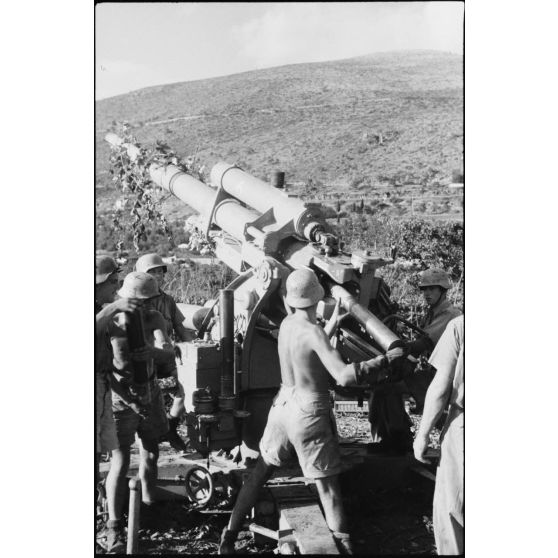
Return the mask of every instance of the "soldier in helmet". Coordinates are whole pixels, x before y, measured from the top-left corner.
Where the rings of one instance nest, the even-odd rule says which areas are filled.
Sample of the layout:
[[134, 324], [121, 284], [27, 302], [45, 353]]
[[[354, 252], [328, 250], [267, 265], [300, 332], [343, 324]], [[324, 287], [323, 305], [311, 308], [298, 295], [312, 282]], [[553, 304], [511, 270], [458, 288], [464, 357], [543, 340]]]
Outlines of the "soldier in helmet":
[[[416, 403], [415, 412], [420, 413], [424, 405], [425, 396], [433, 374], [424, 368], [409, 376], [404, 381], [394, 384], [385, 384], [372, 391], [369, 402], [369, 420], [371, 424], [371, 433], [374, 440], [381, 443], [377, 447], [404, 453], [412, 450], [413, 437], [410, 429], [412, 422], [405, 410], [403, 395], [410, 392]], [[430, 354], [450, 321], [461, 314], [460, 310], [452, 305], [447, 299], [447, 292], [451, 285], [449, 275], [440, 268], [430, 268], [420, 273], [419, 287], [429, 308], [424, 319], [419, 325], [425, 334], [408, 344], [409, 353], [416, 357]]]
[[[158, 294], [146, 302], [146, 307], [159, 311], [165, 320], [167, 333], [171, 339], [182, 341], [190, 341], [195, 337], [195, 333], [184, 327], [183, 323], [185, 319], [172, 296], [164, 292], [161, 287], [167, 268], [160, 255], [153, 253], [140, 256], [135, 265], [137, 271], [148, 273], [157, 280], [158, 288]], [[173, 404], [168, 414], [169, 424], [169, 430], [165, 438], [176, 451], [186, 451], [186, 445], [177, 432], [179, 422], [185, 411], [184, 400], [184, 391], [182, 385], [178, 382], [177, 390], [174, 394]], [[163, 367], [159, 367], [158, 378], [168, 377], [168, 372]]]
[[223, 533], [219, 550], [221, 554], [234, 554], [234, 543], [246, 516], [256, 499], [258, 491], [274, 470], [297, 456], [304, 475], [315, 480], [327, 523], [342, 553], [352, 553], [347, 521], [343, 509], [338, 476], [341, 470], [340, 452], [329, 392], [328, 372], [339, 384], [344, 386], [383, 378], [390, 363], [404, 356], [403, 349], [394, 349], [386, 354], [359, 364], [345, 364], [336, 350], [331, 347], [326, 331], [315, 322], [317, 305], [324, 295], [324, 291], [313, 271], [305, 268], [293, 272], [288, 276], [286, 302], [294, 311], [283, 320], [279, 330], [278, 345], [282, 382], [281, 387], [274, 400], [260, 444], [260, 455], [252, 473], [241, 489], [228, 525]]
[[447, 291], [451, 286], [450, 279], [447, 273], [441, 269], [437, 268], [430, 268], [420, 273], [419, 282], [419, 286], [428, 307], [427, 313], [423, 321], [419, 326], [426, 332], [427, 338], [421, 338], [423, 344], [417, 343], [413, 348], [414, 352], [431, 351], [437, 343], [449, 322], [454, 318], [461, 315], [461, 311], [450, 303], [447, 299]]
[[[129, 349], [127, 333], [127, 322], [129, 318], [124, 312], [116, 313], [109, 326], [109, 334], [113, 352], [112, 395], [112, 407], [118, 441], [118, 446], [112, 450], [110, 469], [106, 481], [109, 520], [107, 524], [107, 546], [110, 553], [124, 552], [123, 514], [125, 501], [126, 477], [130, 462], [130, 448], [138, 434], [140, 442], [140, 460], [139, 475], [142, 485], [143, 516], [154, 503], [157, 474], [158, 440], [168, 429], [168, 421], [166, 416], [161, 392], [156, 381], [155, 364], [167, 364], [174, 361], [174, 350], [166, 331], [166, 324], [162, 315], [154, 309], [141, 308], [146, 346], [133, 352]], [[122, 298], [136, 300], [139, 306], [158, 294], [157, 281], [147, 273], [132, 272], [127, 275], [118, 294]], [[148, 362], [148, 386], [149, 400], [139, 399], [134, 389], [134, 365], [136, 361]]]
[[120, 298], [114, 301], [119, 282], [119, 273], [120, 269], [114, 259], [107, 255], [96, 255], [95, 288], [96, 342], [95, 364], [96, 434], [96, 474], [98, 475], [99, 462], [101, 453], [109, 452], [118, 447], [118, 443], [112, 410], [112, 394], [110, 386], [110, 378], [113, 355], [108, 330], [108, 326], [112, 318], [119, 312], [133, 312], [138, 306], [140, 301], [130, 298]]
[[[409, 352], [417, 357], [421, 355], [428, 357], [438, 342], [450, 321], [462, 314], [461, 310], [451, 304], [447, 299], [447, 292], [451, 285], [450, 278], [446, 272], [438, 268], [430, 268], [420, 273], [419, 286], [428, 308], [425, 318], [419, 325], [427, 335], [419, 337], [409, 345]], [[426, 391], [432, 379], [432, 374], [426, 370], [421, 370], [411, 376], [406, 383], [416, 402], [415, 412], [422, 412]]]

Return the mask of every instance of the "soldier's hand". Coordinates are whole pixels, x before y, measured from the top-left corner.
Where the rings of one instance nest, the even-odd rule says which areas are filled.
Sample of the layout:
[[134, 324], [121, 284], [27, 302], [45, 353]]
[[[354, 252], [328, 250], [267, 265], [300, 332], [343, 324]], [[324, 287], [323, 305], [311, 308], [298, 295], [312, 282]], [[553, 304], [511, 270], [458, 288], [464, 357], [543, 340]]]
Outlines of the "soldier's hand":
[[331, 316], [330, 319], [332, 321], [338, 322], [340, 310], [340, 298], [336, 299], [335, 307], [334, 308]]
[[425, 438], [421, 436], [417, 436], [414, 441], [413, 446], [414, 455], [415, 459], [421, 462], [430, 465], [431, 461], [425, 457], [426, 452], [428, 448], [428, 437]]
[[396, 347], [398, 348], [391, 349], [386, 352], [385, 356], [387, 360], [390, 365], [395, 361], [399, 359], [403, 358], [407, 355], [407, 351], [404, 348], [400, 347]]
[[417, 364], [415, 368], [415, 372], [424, 374], [428, 376], [432, 379], [437, 369], [429, 363], [427, 358], [423, 355], [421, 355], [418, 360]]
[[387, 360], [389, 364], [391, 364], [395, 361], [400, 359], [401, 358], [405, 358], [407, 355], [407, 351], [402, 347], [397, 347], [394, 349], [390, 349], [385, 355]]
[[141, 306], [143, 300], [134, 298], [120, 298], [115, 301], [114, 304], [117, 312], [132, 312]]
[[348, 312], [344, 310], [341, 310], [341, 299], [337, 298], [339, 299], [336, 299], [336, 303], [333, 311], [329, 321], [331, 321], [335, 320], [336, 324], [337, 327], [341, 322], [348, 314]]
[[135, 412], [142, 417], [142, 418], [147, 419], [149, 415], [149, 408], [136, 402], [132, 402], [129, 406]]
[[153, 352], [152, 347], [146, 346], [134, 350], [130, 352], [130, 358], [134, 361], [141, 362], [145, 362], [153, 358]]
[[360, 363], [361, 375], [360, 381], [366, 384], [373, 385], [385, 380], [388, 376], [388, 370], [387, 361], [383, 356], [379, 356], [364, 362]]

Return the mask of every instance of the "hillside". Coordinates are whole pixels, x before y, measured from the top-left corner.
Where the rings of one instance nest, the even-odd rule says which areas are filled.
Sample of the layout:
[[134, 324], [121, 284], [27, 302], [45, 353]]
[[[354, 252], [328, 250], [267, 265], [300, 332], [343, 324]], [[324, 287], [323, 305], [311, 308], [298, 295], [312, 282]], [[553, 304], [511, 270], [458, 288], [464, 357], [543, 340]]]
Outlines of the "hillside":
[[165, 140], [181, 157], [195, 153], [208, 169], [219, 160], [238, 163], [249, 172], [266, 180], [273, 170], [285, 170], [288, 182], [306, 182], [310, 177], [320, 184], [320, 193], [336, 192], [366, 194], [379, 187], [399, 188], [398, 193], [413, 191], [422, 196], [444, 191], [439, 189], [451, 181], [452, 170], [460, 166], [463, 141], [462, 56], [432, 51], [377, 54], [333, 62], [290, 65], [197, 81], [151, 87], [96, 102], [96, 165], [97, 209], [102, 212], [110, 207], [117, 193], [109, 185], [108, 165], [109, 149], [103, 138], [116, 121], [127, 121], [133, 126], [132, 132], [142, 144], [151, 144], [157, 139]]

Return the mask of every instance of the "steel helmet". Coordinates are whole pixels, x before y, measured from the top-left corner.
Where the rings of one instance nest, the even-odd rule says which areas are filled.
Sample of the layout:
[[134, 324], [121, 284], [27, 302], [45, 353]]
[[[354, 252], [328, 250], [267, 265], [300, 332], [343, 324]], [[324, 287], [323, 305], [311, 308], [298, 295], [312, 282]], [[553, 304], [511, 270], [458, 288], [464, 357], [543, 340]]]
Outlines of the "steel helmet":
[[120, 271], [120, 268], [112, 257], [105, 255], [96, 255], [95, 284], [100, 284], [105, 282], [111, 274], [115, 273]]
[[165, 272], [168, 270], [166, 265], [158, 254], [152, 253], [150, 254], [146, 254], [139, 257], [136, 263], [135, 268], [137, 272], [143, 272], [147, 273], [149, 270], [160, 267], [163, 267]]
[[305, 308], [313, 305], [323, 298], [325, 293], [323, 288], [320, 284], [316, 275], [312, 270], [303, 268], [293, 271], [288, 277], [286, 283], [286, 289], [287, 291], [286, 300], [289, 305], [295, 308]]
[[423, 271], [419, 274], [419, 288], [427, 287], [432, 286], [438, 286], [444, 289], [448, 289], [451, 287], [451, 283], [448, 274], [440, 268], [430, 268]]
[[125, 277], [121, 288], [118, 292], [118, 295], [123, 298], [129, 298], [148, 299], [158, 295], [159, 294], [157, 281], [153, 276], [147, 273], [135, 271], [128, 274]]

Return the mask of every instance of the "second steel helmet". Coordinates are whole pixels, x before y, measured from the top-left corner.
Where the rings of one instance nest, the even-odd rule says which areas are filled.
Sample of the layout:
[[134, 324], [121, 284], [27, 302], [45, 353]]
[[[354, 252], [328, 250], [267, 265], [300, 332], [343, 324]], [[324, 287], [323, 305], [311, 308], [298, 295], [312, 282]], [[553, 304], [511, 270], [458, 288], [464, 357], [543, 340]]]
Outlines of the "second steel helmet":
[[118, 292], [118, 295], [123, 298], [129, 298], [148, 299], [158, 295], [159, 294], [157, 280], [151, 274], [136, 271], [128, 274], [124, 279], [122, 287]]
[[325, 292], [316, 275], [312, 270], [303, 268], [292, 272], [288, 277], [286, 283], [286, 291], [287, 289], [286, 301], [289, 305], [295, 308], [304, 308], [309, 307], [315, 304], [324, 297]]
[[147, 272], [152, 269], [159, 267], [163, 267], [165, 272], [167, 271], [167, 267], [160, 256], [155, 253], [149, 253], [151, 254], [146, 254], [139, 257], [136, 263], [135, 267], [136, 271], [141, 272]]
[[95, 281], [96, 284], [100, 284], [105, 282], [109, 276], [120, 271], [119, 267], [115, 260], [111, 257], [107, 255], [97, 255], [96, 258]]
[[445, 289], [449, 289], [451, 287], [451, 283], [448, 274], [440, 268], [430, 268], [423, 271], [419, 274], [419, 288], [427, 287], [432, 286], [438, 286]]

